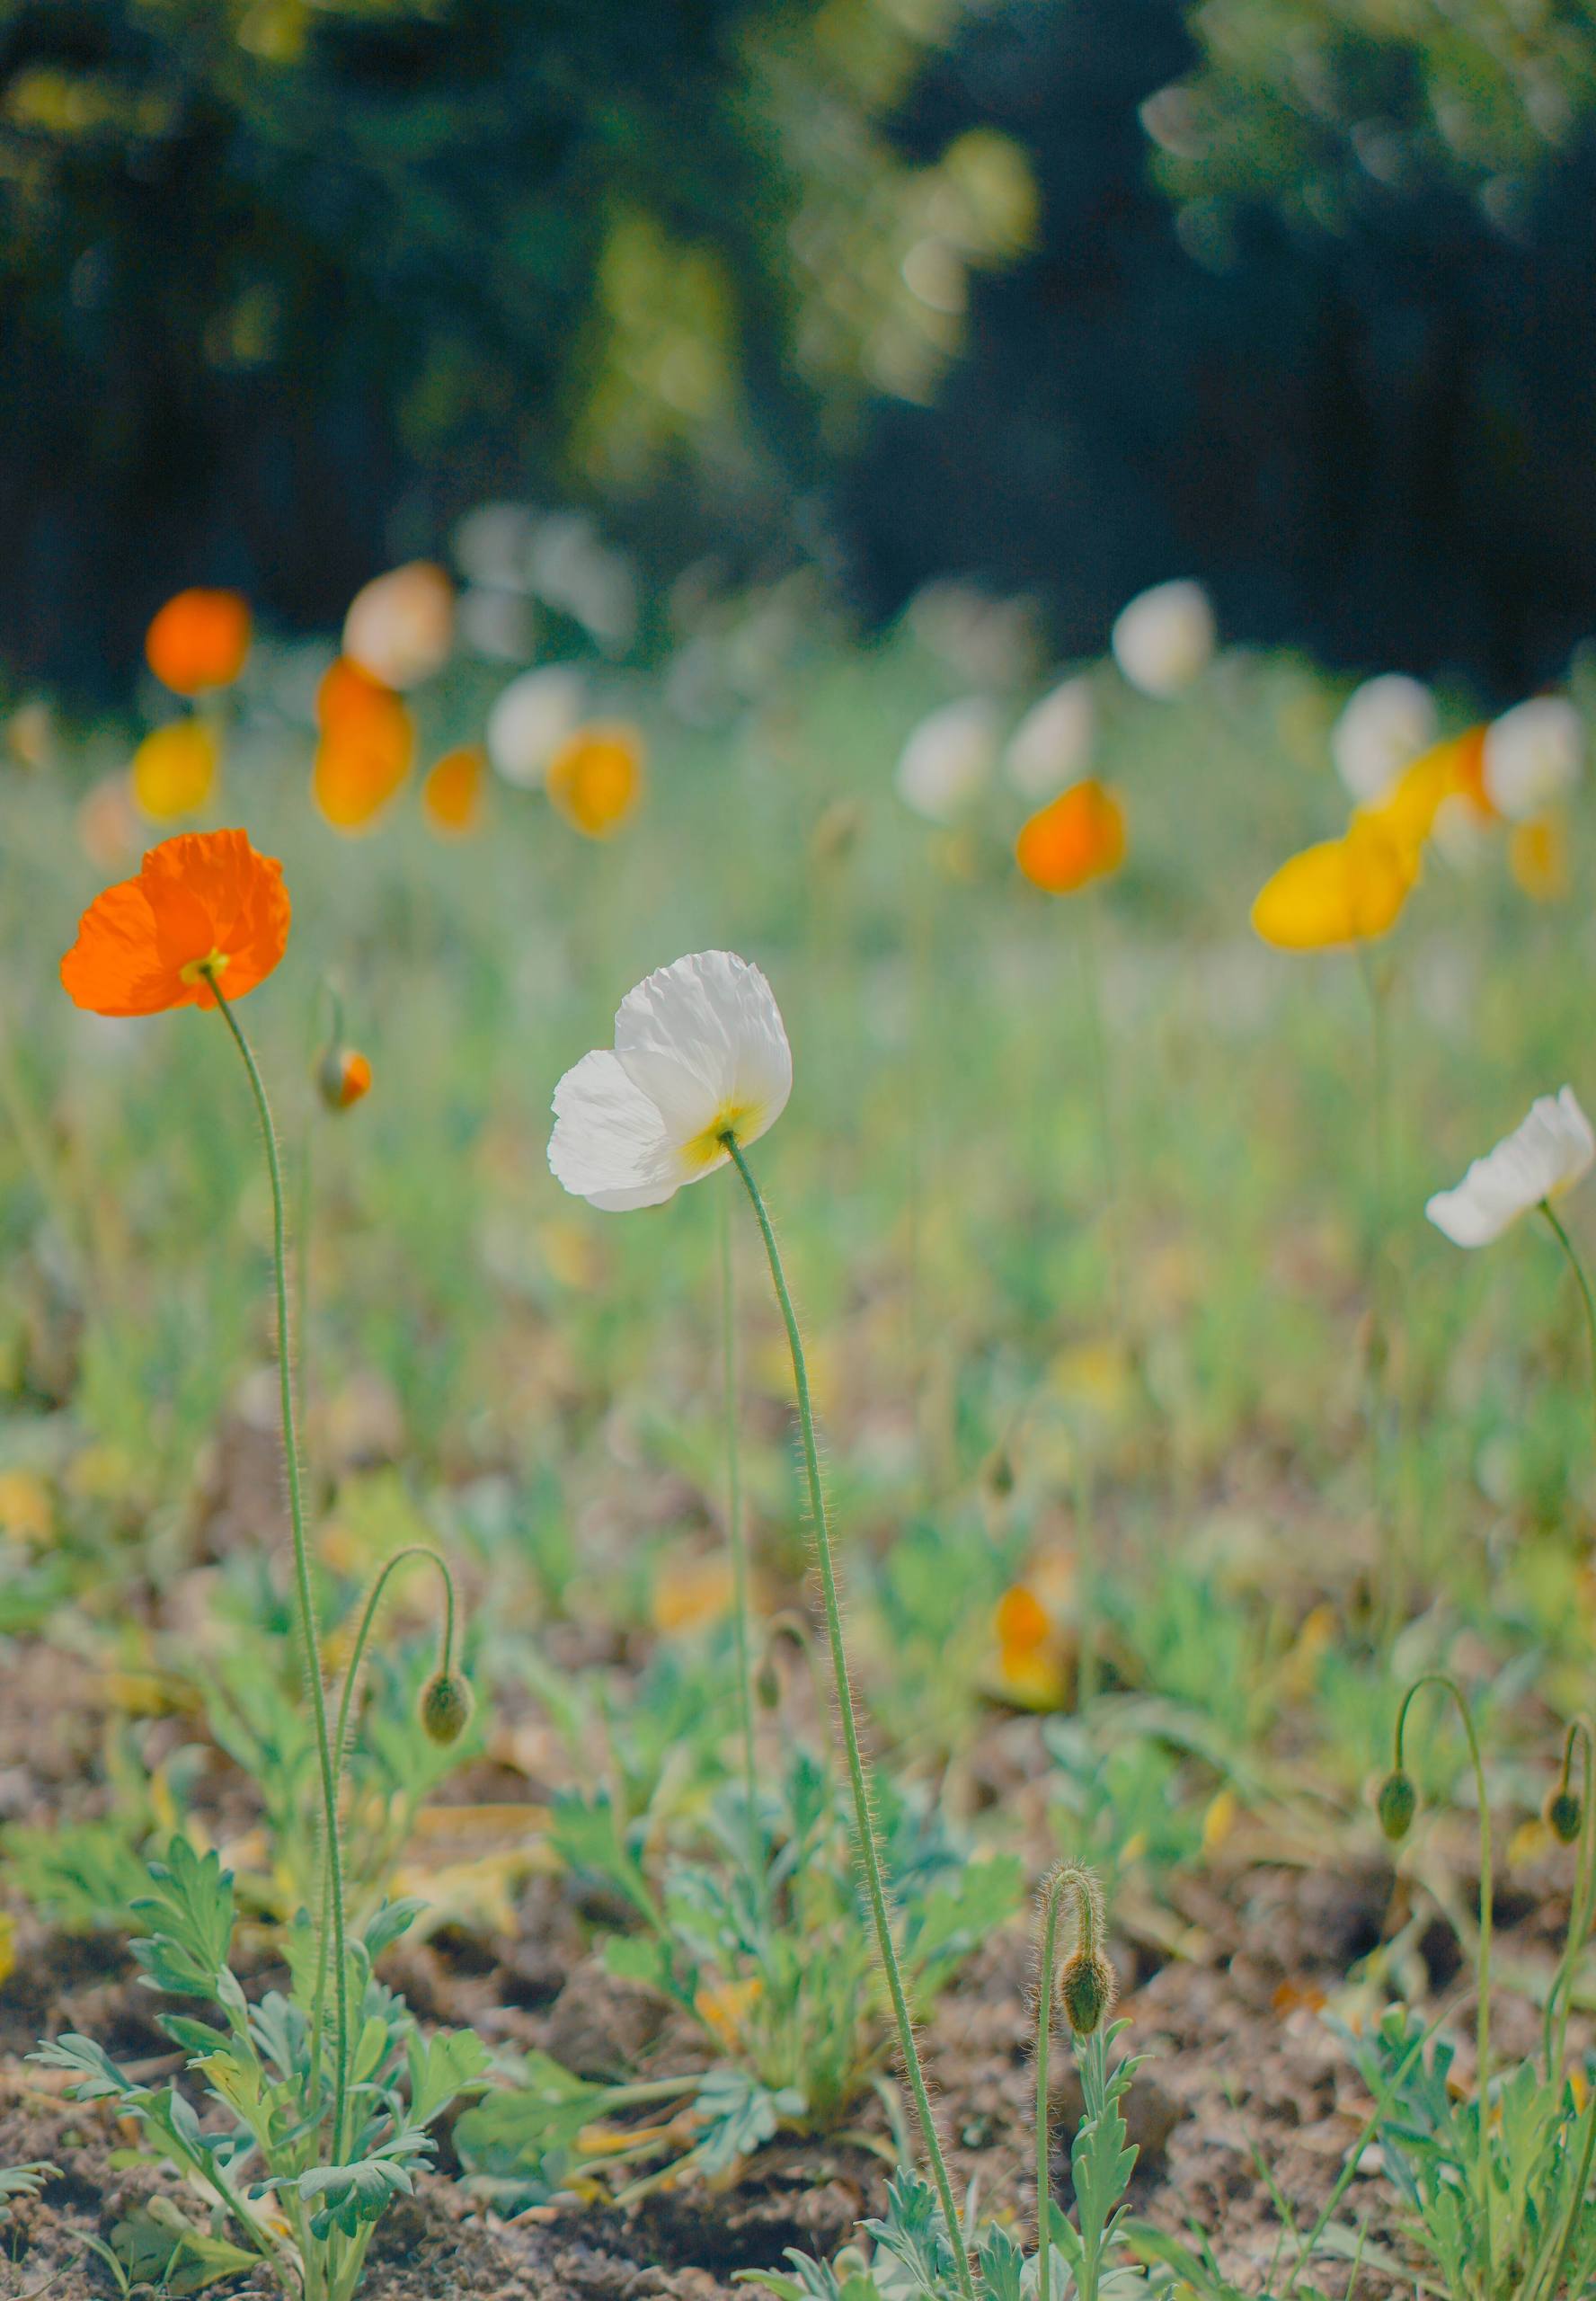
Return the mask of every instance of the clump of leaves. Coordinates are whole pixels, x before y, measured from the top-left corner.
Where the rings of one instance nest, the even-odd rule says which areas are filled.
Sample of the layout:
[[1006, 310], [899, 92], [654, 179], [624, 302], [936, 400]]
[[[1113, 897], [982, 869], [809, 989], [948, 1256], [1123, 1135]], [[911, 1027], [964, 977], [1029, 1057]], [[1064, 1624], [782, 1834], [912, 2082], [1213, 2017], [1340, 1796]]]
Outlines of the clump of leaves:
[[220, 2255], [234, 2268], [266, 2262], [295, 2301], [348, 2301], [357, 2288], [374, 2228], [391, 2199], [412, 2190], [413, 2170], [433, 2153], [430, 2128], [450, 2103], [481, 2086], [487, 2051], [470, 2032], [440, 2032], [424, 2039], [403, 2002], [374, 1977], [375, 1959], [406, 1930], [418, 1905], [386, 1905], [349, 1940], [349, 1994], [355, 2014], [345, 2155], [330, 2149], [333, 2087], [324, 1969], [315, 1929], [303, 1917], [286, 1936], [292, 1986], [250, 2004], [229, 1965], [236, 1908], [233, 1880], [214, 1852], [201, 1857], [180, 1836], [149, 1873], [153, 1890], [137, 1906], [149, 1931], [133, 1945], [146, 1984], [161, 1993], [204, 2003], [210, 2018], [169, 2013], [161, 2025], [187, 2055], [185, 2081], [147, 2087], [127, 2076], [93, 2040], [70, 2033], [40, 2048], [35, 2059], [73, 2074], [75, 2099], [105, 2101], [142, 2127], [153, 2161], [173, 2163], [212, 2208], [205, 2224], [164, 2215], [157, 2225], [129, 2227], [118, 2259], [147, 2277], [163, 2262], [208, 2283]]
[[1506, 2293], [1519, 2301], [1551, 2301], [1556, 2292], [1583, 2293], [1596, 2282], [1596, 2206], [1589, 2193], [1596, 2133], [1596, 2093], [1526, 2058], [1492, 2086], [1482, 2158], [1478, 2092], [1460, 2092], [1450, 2080], [1455, 2050], [1441, 2036], [1431, 2037], [1411, 2010], [1396, 2006], [1369, 2036], [1342, 2030], [1364, 2081], [1384, 2106], [1375, 2128], [1388, 2177], [1404, 2202], [1410, 2237], [1434, 2262], [1441, 2288], [1462, 2301], [1491, 2301]]
[[[1130, 2057], [1110, 2067], [1109, 2048], [1126, 2026], [1122, 2023], [1076, 2041], [1085, 2107], [1071, 2150], [1074, 2219], [1051, 2198], [1046, 2201], [1050, 2234], [1048, 2293], [1041, 2295], [1039, 2264], [1004, 2228], [969, 2226], [962, 2232], [974, 2274], [978, 2301], [1101, 2301], [1101, 2297], [1149, 2296], [1153, 2288], [1126, 2250], [1123, 2237], [1124, 2196], [1136, 2160], [1121, 2107], [1139, 2061]], [[962, 2301], [953, 2249], [935, 2191], [918, 2173], [901, 2173], [890, 2183], [888, 2213], [862, 2225], [871, 2248], [849, 2247], [829, 2265], [790, 2248], [785, 2257], [792, 2273], [752, 2270], [739, 2279], [784, 2301]]]
[[[816, 1759], [800, 1751], [753, 1833], [741, 1793], [728, 1788], [711, 1805], [708, 1844], [697, 1857], [670, 1859], [651, 1878], [637, 1830], [626, 1830], [607, 1798], [565, 1797], [556, 1806], [550, 1838], [572, 1870], [598, 1879], [636, 1915], [637, 1930], [607, 1935], [601, 1954], [611, 1974], [658, 1991], [696, 2027], [708, 2066], [676, 2078], [590, 2086], [540, 2056], [511, 2071], [509, 2090], [494, 2092], [460, 2120], [455, 2142], [479, 2190], [528, 2204], [602, 2172], [634, 2177], [627, 2196], [689, 2170], [721, 2178], [781, 2131], [835, 2132], [877, 2081], [888, 2057], [890, 2031], [844, 1804]], [[1014, 1857], [971, 1860], [969, 1848], [925, 1803], [883, 1790], [880, 1819], [882, 1852], [900, 1921], [900, 1957], [914, 2012], [923, 2019], [969, 1954], [1018, 1904], [1023, 1871]], [[666, 2103], [675, 2107], [664, 2126], [653, 2121]], [[647, 2111], [642, 2127], [616, 2126]]]

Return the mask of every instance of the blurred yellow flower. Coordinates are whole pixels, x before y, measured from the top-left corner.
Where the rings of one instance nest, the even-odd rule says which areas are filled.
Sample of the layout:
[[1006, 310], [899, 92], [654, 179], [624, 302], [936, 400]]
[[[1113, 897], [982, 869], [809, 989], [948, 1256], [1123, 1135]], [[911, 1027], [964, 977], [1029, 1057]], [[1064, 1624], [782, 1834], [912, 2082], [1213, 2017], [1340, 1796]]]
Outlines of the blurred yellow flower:
[[650, 1609], [654, 1628], [662, 1635], [705, 1628], [727, 1617], [734, 1597], [730, 1561], [723, 1555], [679, 1558], [662, 1563], [655, 1579]]
[[212, 794], [219, 763], [219, 747], [215, 732], [199, 717], [185, 717], [159, 727], [145, 737], [135, 753], [130, 770], [131, 795], [141, 813], [152, 822], [166, 822], [200, 811]]
[[31, 1471], [17, 1470], [0, 1472], [0, 1534], [40, 1545], [49, 1539], [53, 1528], [53, 1512], [49, 1491], [42, 1480]]
[[1253, 905], [1252, 923], [1260, 938], [1279, 948], [1302, 950], [1333, 948], [1379, 937], [1394, 925], [1417, 877], [1417, 851], [1395, 840], [1374, 816], [1355, 815], [1344, 836], [1314, 845], [1287, 860], [1267, 883]]
[[1401, 770], [1379, 803], [1360, 810], [1354, 821], [1384, 832], [1399, 848], [1415, 857], [1432, 836], [1441, 810], [1450, 800], [1461, 798], [1484, 815], [1493, 812], [1484, 795], [1481, 770], [1485, 730], [1482, 724], [1429, 749]]
[[642, 792], [644, 750], [641, 731], [629, 723], [590, 723], [576, 730], [557, 750], [547, 768], [545, 783], [550, 802], [568, 822], [588, 838], [604, 839], [616, 832], [636, 809]]
[[1566, 820], [1558, 811], [1539, 818], [1513, 825], [1509, 846], [1510, 868], [1519, 887], [1534, 901], [1548, 903], [1565, 901], [1573, 891]]
[[484, 753], [476, 746], [462, 746], [448, 751], [438, 760], [428, 774], [421, 792], [425, 817], [434, 831], [445, 837], [465, 837], [479, 829], [483, 821], [488, 766]]
[[1030, 1586], [1017, 1583], [1006, 1591], [994, 1610], [993, 1627], [998, 1647], [997, 1675], [990, 1692], [1016, 1708], [1041, 1710], [1060, 1707], [1067, 1694], [1066, 1676], [1053, 1619]]

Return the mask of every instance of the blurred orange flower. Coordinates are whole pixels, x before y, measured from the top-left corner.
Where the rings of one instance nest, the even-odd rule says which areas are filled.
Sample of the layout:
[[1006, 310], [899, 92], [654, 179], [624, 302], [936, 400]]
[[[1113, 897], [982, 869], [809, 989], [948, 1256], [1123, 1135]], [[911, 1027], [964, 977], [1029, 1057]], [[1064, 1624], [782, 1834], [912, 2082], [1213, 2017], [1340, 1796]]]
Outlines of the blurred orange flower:
[[567, 822], [589, 838], [604, 839], [616, 831], [634, 812], [641, 798], [644, 750], [641, 731], [630, 723], [592, 723], [576, 730], [557, 750], [546, 771], [545, 786], [552, 804]]
[[138, 876], [104, 890], [83, 916], [75, 943], [61, 962], [61, 981], [75, 1004], [95, 1013], [119, 1017], [151, 1015], [187, 1004], [208, 1008], [217, 1003], [208, 974], [214, 973], [231, 1001], [246, 994], [276, 968], [286, 948], [291, 908], [279, 861], [258, 854], [244, 830], [175, 835], [146, 854]]
[[1053, 1619], [1033, 1590], [1025, 1584], [1015, 1584], [1003, 1594], [995, 1610], [993, 1625], [998, 1648], [997, 1680], [993, 1690], [1004, 1700], [1020, 1708], [1051, 1709], [1063, 1700], [1065, 1683]]
[[151, 669], [168, 688], [186, 697], [226, 686], [235, 680], [248, 655], [252, 635], [252, 617], [248, 603], [239, 593], [226, 590], [194, 588], [177, 593], [156, 613], [146, 635], [146, 655]]
[[1495, 812], [1485, 794], [1483, 769], [1485, 727], [1483, 724], [1429, 749], [1403, 769], [1388, 795], [1375, 804], [1359, 811], [1356, 821], [1382, 831], [1399, 848], [1416, 855], [1433, 832], [1438, 814], [1450, 799], [1462, 798], [1482, 815], [1494, 816]]
[[214, 731], [200, 718], [187, 716], [155, 729], [144, 738], [134, 755], [130, 773], [130, 792], [142, 814], [152, 822], [164, 822], [199, 811], [211, 795], [219, 765], [219, 746]]
[[1330, 948], [1382, 937], [1395, 923], [1417, 877], [1418, 851], [1394, 840], [1372, 816], [1355, 816], [1343, 837], [1317, 844], [1290, 857], [1269, 880], [1254, 902], [1251, 923], [1262, 939], [1280, 948], [1303, 950]]
[[1558, 813], [1513, 825], [1509, 848], [1510, 868], [1521, 890], [1534, 901], [1549, 903], [1565, 901], [1573, 890], [1566, 822]]
[[1016, 841], [1015, 858], [1024, 875], [1044, 892], [1059, 895], [1075, 892], [1095, 879], [1113, 874], [1122, 864], [1127, 848], [1123, 809], [1115, 795], [1096, 777], [1088, 777], [1072, 785], [1024, 823]]
[[481, 748], [465, 745], [443, 754], [430, 770], [423, 786], [422, 801], [427, 819], [434, 830], [445, 836], [465, 836], [479, 829], [483, 818], [488, 762]]
[[352, 832], [367, 829], [397, 792], [409, 772], [414, 751], [414, 727], [408, 709], [399, 696], [345, 656], [332, 664], [317, 689], [316, 714], [322, 734], [313, 773], [313, 797], [324, 818], [334, 829]]

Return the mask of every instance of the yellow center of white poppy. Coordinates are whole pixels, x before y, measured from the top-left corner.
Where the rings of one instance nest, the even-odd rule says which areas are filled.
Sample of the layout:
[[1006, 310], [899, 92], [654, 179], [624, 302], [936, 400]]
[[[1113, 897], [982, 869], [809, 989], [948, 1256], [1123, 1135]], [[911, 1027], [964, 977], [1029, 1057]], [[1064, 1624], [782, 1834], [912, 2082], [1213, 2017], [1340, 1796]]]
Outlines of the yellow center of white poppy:
[[722, 1163], [729, 1154], [724, 1139], [729, 1134], [743, 1141], [758, 1131], [763, 1106], [754, 1101], [723, 1104], [710, 1124], [681, 1147], [679, 1155], [689, 1174], [701, 1174]]

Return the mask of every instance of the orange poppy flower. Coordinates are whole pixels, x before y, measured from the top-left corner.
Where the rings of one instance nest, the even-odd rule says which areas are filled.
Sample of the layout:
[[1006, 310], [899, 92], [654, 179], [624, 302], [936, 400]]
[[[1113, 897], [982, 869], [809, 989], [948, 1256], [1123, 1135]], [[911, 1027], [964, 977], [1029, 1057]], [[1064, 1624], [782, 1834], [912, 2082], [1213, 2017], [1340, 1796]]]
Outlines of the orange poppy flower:
[[339, 1113], [348, 1109], [369, 1092], [374, 1079], [369, 1060], [358, 1051], [340, 1045], [329, 1048], [317, 1065], [316, 1084], [323, 1102], [329, 1110]]
[[1122, 864], [1126, 850], [1126, 829], [1123, 810], [1115, 795], [1096, 777], [1088, 777], [1072, 785], [1024, 823], [1016, 841], [1015, 858], [1024, 875], [1044, 892], [1059, 895], [1073, 893], [1097, 878], [1113, 874]]
[[341, 657], [330, 668], [317, 689], [316, 714], [322, 731], [313, 774], [313, 795], [325, 820], [336, 829], [352, 832], [366, 830], [402, 786], [411, 768], [414, 747], [414, 727], [403, 700], [350, 661]]
[[145, 855], [139, 875], [103, 891], [83, 916], [75, 944], [61, 961], [61, 981], [75, 1005], [113, 1017], [150, 1015], [187, 1004], [208, 1008], [217, 1003], [207, 972], [214, 972], [231, 1002], [255, 988], [279, 964], [286, 948], [291, 909], [279, 861], [257, 853], [244, 830], [173, 836]]
[[248, 602], [235, 591], [195, 587], [178, 593], [157, 612], [146, 633], [146, 655], [151, 669], [165, 686], [185, 697], [227, 686], [236, 679], [248, 655], [252, 635], [252, 617]]
[[464, 746], [447, 752], [431, 767], [423, 786], [422, 802], [427, 819], [434, 830], [445, 836], [464, 836], [478, 829], [483, 817], [487, 770], [485, 754], [476, 746]]
[[141, 813], [152, 822], [164, 822], [199, 811], [211, 794], [219, 764], [219, 748], [214, 731], [202, 720], [189, 716], [159, 727], [145, 737], [133, 757], [130, 776], [132, 795]]
[[1278, 947], [1302, 950], [1330, 948], [1378, 938], [1393, 927], [1418, 875], [1418, 850], [1391, 839], [1373, 815], [1358, 815], [1342, 838], [1316, 844], [1289, 859], [1266, 884], [1253, 905], [1252, 924], [1262, 939]]
[[640, 802], [643, 778], [643, 744], [641, 733], [634, 724], [619, 723], [592, 723], [575, 731], [557, 750], [546, 771], [545, 787], [555, 810], [578, 831], [591, 839], [607, 838], [622, 826]]

